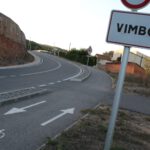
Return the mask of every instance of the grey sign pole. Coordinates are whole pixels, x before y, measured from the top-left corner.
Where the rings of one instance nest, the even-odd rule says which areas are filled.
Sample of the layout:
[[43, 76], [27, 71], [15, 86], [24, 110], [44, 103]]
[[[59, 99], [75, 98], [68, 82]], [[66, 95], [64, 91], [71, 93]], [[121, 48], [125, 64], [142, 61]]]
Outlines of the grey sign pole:
[[120, 100], [122, 92], [124, 80], [126, 71], [126, 67], [128, 62], [128, 59], [130, 51], [130, 47], [125, 46], [124, 48], [123, 59], [122, 57], [121, 68], [119, 73], [119, 77], [117, 83], [114, 99], [112, 109], [111, 115], [109, 123], [108, 131], [107, 132], [106, 139], [105, 143], [104, 150], [110, 150], [112, 144], [112, 140], [114, 132], [115, 124], [117, 116]]

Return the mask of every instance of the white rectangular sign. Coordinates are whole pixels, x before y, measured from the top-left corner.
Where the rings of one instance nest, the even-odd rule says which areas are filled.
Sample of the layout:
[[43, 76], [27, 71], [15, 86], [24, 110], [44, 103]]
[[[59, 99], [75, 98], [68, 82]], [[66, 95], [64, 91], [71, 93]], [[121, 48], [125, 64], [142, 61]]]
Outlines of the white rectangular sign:
[[109, 27], [107, 35], [107, 42], [119, 44], [127, 46], [133, 46], [137, 47], [150, 48], [150, 14], [137, 13], [133, 12], [117, 11], [112, 11], [110, 21]]

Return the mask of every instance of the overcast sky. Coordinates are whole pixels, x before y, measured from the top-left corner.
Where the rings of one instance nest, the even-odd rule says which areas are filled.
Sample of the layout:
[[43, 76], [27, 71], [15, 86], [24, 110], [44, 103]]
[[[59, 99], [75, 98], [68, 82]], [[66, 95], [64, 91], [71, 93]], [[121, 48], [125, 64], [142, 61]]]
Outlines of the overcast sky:
[[[17, 23], [25, 34], [27, 39], [28, 39], [44, 44], [48, 44], [53, 46], [57, 46], [62, 48], [69, 49], [69, 45], [71, 42], [71, 48], [87, 48], [91, 45], [93, 49], [93, 54], [99, 53], [100, 54], [105, 51], [123, 49], [123, 47], [121, 46], [106, 43], [105, 39], [106, 39], [107, 30], [110, 16], [111, 10], [120, 10], [131, 11], [125, 7], [121, 2], [121, 0], [0, 0], [0, 9], [1, 13], [5, 14]], [[143, 12], [150, 13], [150, 5], [147, 6], [138, 12]], [[140, 51], [150, 56], [150, 50], [146, 50], [142, 49]]]

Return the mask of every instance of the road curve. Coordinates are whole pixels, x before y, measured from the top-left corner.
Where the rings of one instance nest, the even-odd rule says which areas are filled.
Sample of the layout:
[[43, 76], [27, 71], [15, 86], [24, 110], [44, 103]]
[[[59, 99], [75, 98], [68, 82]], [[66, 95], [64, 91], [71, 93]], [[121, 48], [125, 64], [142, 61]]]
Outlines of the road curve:
[[42, 53], [36, 53], [41, 59], [41, 63], [40, 63], [37, 65], [27, 67], [17, 68], [1, 69], [0, 77], [0, 81], [1, 85], [3, 85], [0, 90], [0, 92], [4, 92], [13, 90], [18, 89], [37, 86], [42, 85], [53, 82], [60, 81], [64, 80], [77, 74], [80, 72], [80, 68], [67, 61], [62, 59], [58, 59], [57, 57], [50, 55]]
[[[12, 150], [36, 150], [45, 142], [47, 137], [53, 137], [57, 135], [79, 119], [82, 115], [80, 112], [81, 110], [94, 107], [99, 104], [108, 97], [111, 90], [111, 79], [105, 72], [99, 71], [89, 67], [88, 69], [91, 71], [90, 77], [85, 80], [81, 82], [77, 82], [68, 80], [63, 80], [71, 77], [69, 76], [74, 76], [80, 72], [80, 68], [66, 60], [62, 59], [46, 54], [40, 54], [40, 57], [44, 58], [43, 60], [49, 61], [44, 69], [45, 64], [40, 70], [37, 66], [30, 68], [29, 66], [30, 72], [27, 67], [28, 73], [32, 73], [31, 75], [23, 76], [23, 77], [18, 75], [24, 73], [25, 68], [19, 69], [18, 73], [15, 74], [18, 76], [13, 78], [9, 77], [5, 81], [9, 80], [15, 86], [17, 83], [17, 87], [30, 86], [35, 86], [50, 83], [54, 83], [47, 86], [40, 87], [52, 91], [48, 94], [22, 101], [16, 102], [12, 104], [6, 105], [0, 108], [0, 146], [1, 150], [10, 150], [10, 146]], [[33, 71], [38, 72], [44, 71], [46, 68], [50, 70], [59, 66], [57, 62], [61, 63], [61, 67], [53, 71], [36, 74], [33, 74]], [[11, 70], [8, 70], [12, 73], [15, 73]], [[23, 83], [18, 83], [22, 81]]]

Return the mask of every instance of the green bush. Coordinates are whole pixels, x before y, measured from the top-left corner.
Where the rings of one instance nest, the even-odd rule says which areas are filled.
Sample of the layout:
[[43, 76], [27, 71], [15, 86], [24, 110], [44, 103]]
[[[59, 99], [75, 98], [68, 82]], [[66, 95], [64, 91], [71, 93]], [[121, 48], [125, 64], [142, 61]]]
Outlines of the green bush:
[[[47, 45], [37, 43], [33, 41], [26, 40], [26, 49], [31, 50], [46, 50], [52, 53], [55, 52], [57, 56], [59, 52], [59, 56], [62, 57], [63, 57], [72, 61], [78, 62], [82, 64], [87, 65], [88, 58], [88, 54], [87, 49], [82, 49], [78, 50], [74, 48], [69, 51], [56, 47], [54, 47]], [[91, 66], [97, 65], [96, 64], [96, 57], [94, 56], [89, 56], [89, 61], [88, 65]]]
[[[87, 65], [88, 54], [86, 50], [84, 49], [76, 50], [78, 49], [72, 49], [71, 51], [67, 52], [67, 55], [66, 53], [65, 58], [69, 59], [70, 60], [78, 62], [82, 64]], [[96, 57], [94, 56], [90, 56], [89, 59], [89, 63], [88, 64], [89, 66], [93, 66], [96, 65]]]

